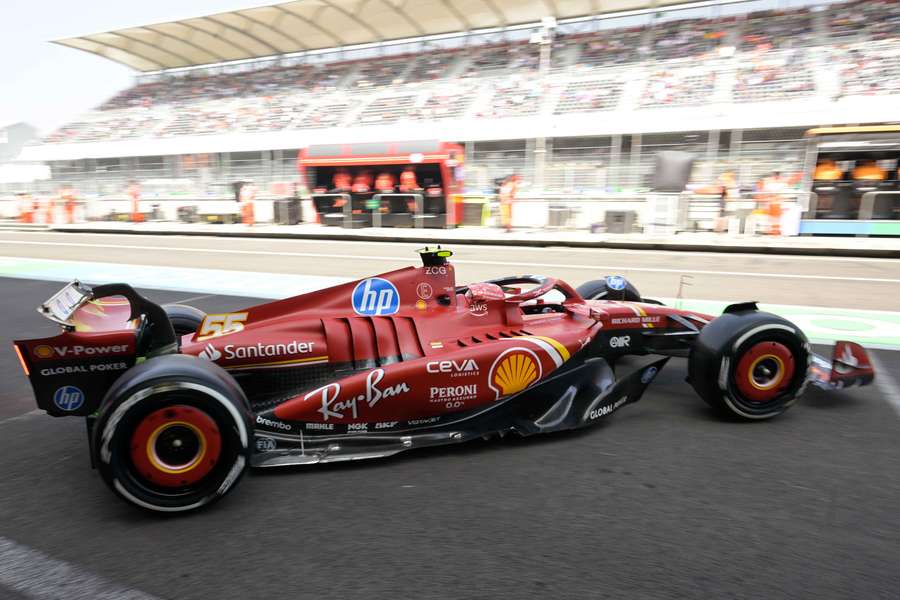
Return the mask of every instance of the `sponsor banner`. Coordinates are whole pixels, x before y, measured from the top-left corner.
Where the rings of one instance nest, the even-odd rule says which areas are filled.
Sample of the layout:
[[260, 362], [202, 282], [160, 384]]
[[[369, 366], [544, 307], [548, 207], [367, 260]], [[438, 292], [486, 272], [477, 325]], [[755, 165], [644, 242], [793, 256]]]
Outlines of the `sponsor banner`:
[[130, 365], [125, 362], [117, 362], [113, 363], [104, 363], [58, 366], [41, 368], [38, 372], [41, 376], [51, 376], [81, 374], [85, 374], [126, 370]]
[[89, 345], [77, 344], [40, 344], [33, 347], [32, 354], [38, 360], [70, 360], [132, 354], [131, 344]]
[[355, 287], [352, 293], [352, 307], [357, 314], [365, 316], [383, 316], [397, 313], [400, 305], [400, 295], [394, 284], [383, 278], [374, 277], [362, 280]]
[[480, 374], [480, 369], [478, 363], [473, 359], [461, 359], [459, 360], [448, 360], [430, 361], [426, 363], [426, 371], [430, 374], [444, 374], [453, 377], [472, 377]]
[[58, 388], [53, 395], [53, 404], [60, 410], [67, 412], [71, 412], [76, 411], [81, 408], [85, 401], [85, 396], [81, 389], [72, 385], [69, 385]]
[[214, 362], [221, 359], [234, 360], [282, 357], [307, 354], [314, 352], [315, 342], [303, 342], [295, 340], [285, 343], [245, 345], [227, 344], [221, 347], [209, 342], [198, 355], [201, 358]]
[[347, 390], [342, 391], [341, 383], [332, 383], [312, 391], [303, 396], [304, 401], [312, 402], [324, 422], [331, 420], [358, 419], [363, 411], [374, 408], [379, 402], [411, 392], [411, 388], [405, 381], [391, 385], [381, 385], [385, 374], [384, 369], [379, 368], [371, 371], [366, 375], [364, 390], [358, 394], [351, 391], [348, 395]]

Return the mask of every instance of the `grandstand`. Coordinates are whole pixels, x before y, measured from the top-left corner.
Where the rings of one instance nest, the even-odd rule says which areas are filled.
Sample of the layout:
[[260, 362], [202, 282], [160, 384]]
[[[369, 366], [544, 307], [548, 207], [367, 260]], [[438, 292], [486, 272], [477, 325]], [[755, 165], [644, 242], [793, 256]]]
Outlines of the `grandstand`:
[[689, 149], [701, 157], [694, 176], [702, 183], [729, 169], [747, 186], [769, 170], [798, 171], [804, 166], [804, 129], [823, 123], [887, 122], [896, 119], [896, 94], [900, 94], [900, 0], [831, 3], [770, 1], [649, 2], [625, 0], [604, 3], [518, 0], [417, 2], [354, 13], [352, 0], [297, 1], [56, 41], [128, 65], [137, 71], [135, 84], [26, 150], [25, 159], [47, 161], [57, 182], [73, 183], [88, 194], [121, 194], [131, 179], [172, 178], [189, 181], [191, 194], [216, 195], [234, 178], [251, 177], [265, 185], [295, 179], [294, 165], [298, 149], [312, 144], [437, 139], [462, 143], [466, 149], [466, 186], [472, 193], [492, 189], [494, 179], [518, 171], [525, 191], [564, 193], [630, 192], [648, 187], [653, 153], [661, 149]]

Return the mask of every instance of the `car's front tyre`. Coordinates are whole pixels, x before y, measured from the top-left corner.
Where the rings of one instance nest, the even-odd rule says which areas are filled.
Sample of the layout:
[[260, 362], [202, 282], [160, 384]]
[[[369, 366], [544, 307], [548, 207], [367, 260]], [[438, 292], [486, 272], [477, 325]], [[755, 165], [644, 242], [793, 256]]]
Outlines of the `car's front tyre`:
[[753, 310], [741, 310], [721, 315], [704, 327], [691, 349], [688, 364], [688, 380], [700, 396], [710, 405], [724, 413], [750, 420], [760, 420], [775, 417], [789, 408], [802, 393], [805, 387], [810, 356], [807, 339], [794, 324], [778, 316]]

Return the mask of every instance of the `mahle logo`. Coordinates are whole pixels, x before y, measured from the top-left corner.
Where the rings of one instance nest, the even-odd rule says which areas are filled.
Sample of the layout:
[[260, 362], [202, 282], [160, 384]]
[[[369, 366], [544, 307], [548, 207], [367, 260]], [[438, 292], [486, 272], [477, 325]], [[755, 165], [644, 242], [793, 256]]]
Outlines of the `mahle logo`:
[[354, 311], [358, 314], [366, 316], [378, 316], [395, 314], [399, 309], [400, 300], [398, 291], [392, 283], [382, 278], [369, 278], [358, 283], [352, 292], [352, 304]]

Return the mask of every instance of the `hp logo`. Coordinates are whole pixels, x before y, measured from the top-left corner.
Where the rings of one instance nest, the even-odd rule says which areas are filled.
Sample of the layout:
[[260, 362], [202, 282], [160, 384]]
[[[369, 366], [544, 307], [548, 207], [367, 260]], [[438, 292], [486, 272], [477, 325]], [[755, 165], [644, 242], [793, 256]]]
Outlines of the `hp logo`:
[[616, 291], [620, 291], [625, 289], [626, 285], [626, 281], [624, 277], [617, 275], [606, 276], [606, 284], [608, 289]]
[[375, 316], [390, 315], [396, 313], [399, 309], [400, 300], [398, 291], [392, 283], [382, 278], [370, 278], [362, 281], [355, 287], [352, 296], [352, 303], [354, 311], [358, 314], [368, 316]]
[[643, 384], [647, 384], [655, 377], [658, 372], [658, 370], [655, 366], [651, 366], [644, 371], [641, 376], [641, 381]]
[[64, 411], [76, 411], [83, 405], [85, 398], [83, 392], [78, 388], [74, 386], [64, 386], [56, 390], [53, 396], [53, 401], [56, 407]]

